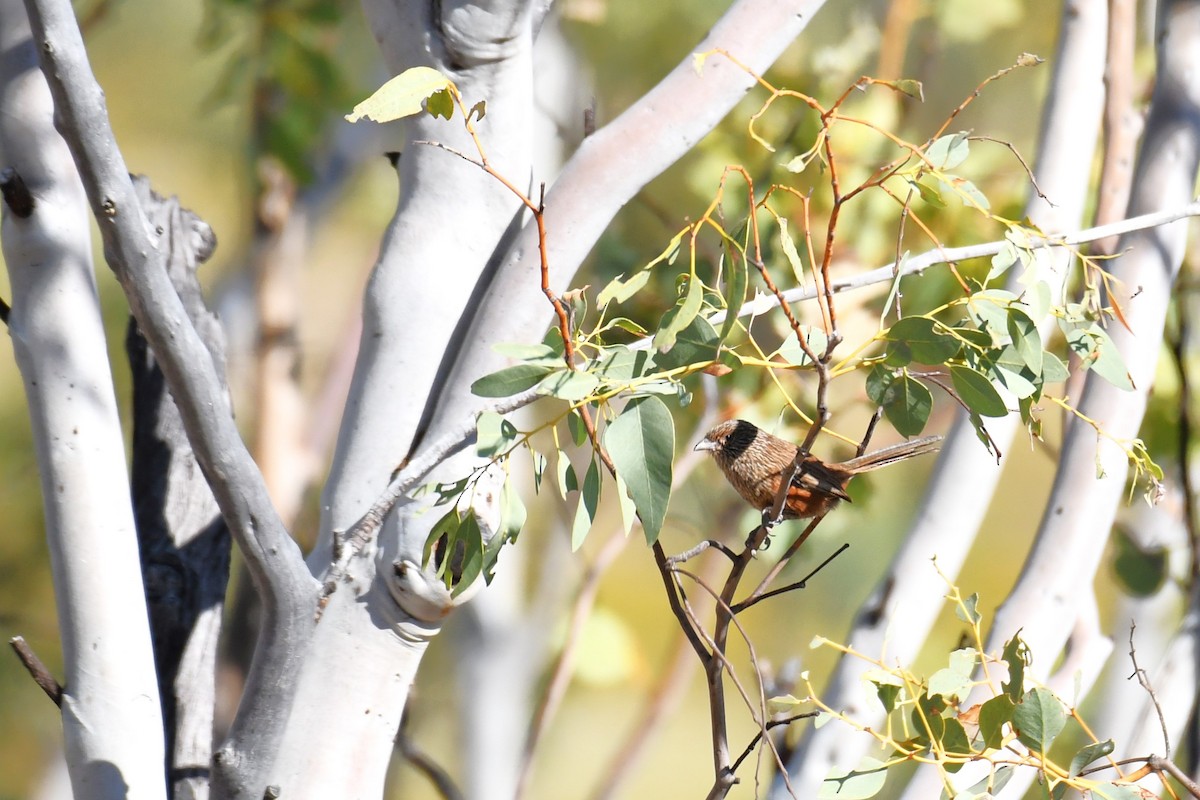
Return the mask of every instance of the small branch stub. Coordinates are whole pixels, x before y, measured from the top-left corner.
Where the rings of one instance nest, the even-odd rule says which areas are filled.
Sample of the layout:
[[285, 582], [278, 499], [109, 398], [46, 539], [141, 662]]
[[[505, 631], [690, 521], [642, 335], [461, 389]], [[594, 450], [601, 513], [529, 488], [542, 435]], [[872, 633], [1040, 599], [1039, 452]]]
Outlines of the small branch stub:
[[63, 687], [21, 636], [14, 636], [9, 642], [17, 656], [35, 681], [43, 690], [56, 706], [61, 707]]

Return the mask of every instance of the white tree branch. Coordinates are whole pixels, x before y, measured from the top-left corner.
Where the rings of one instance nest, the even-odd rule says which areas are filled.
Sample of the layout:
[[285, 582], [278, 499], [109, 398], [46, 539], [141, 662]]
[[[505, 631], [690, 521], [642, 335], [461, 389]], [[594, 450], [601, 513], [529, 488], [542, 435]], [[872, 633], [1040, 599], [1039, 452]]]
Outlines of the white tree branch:
[[53, 129], [51, 99], [37, 62], [26, 13], [19, 0], [0, 0], [0, 168], [8, 199], [25, 187], [27, 204], [5, 204], [0, 214], [0, 238], [13, 292], [8, 329], [26, 393], [41, 485], [65, 671], [61, 708], [66, 759], [74, 796], [104, 800], [165, 798], [162, 721], [127, 474], [127, 467], [93, 271], [86, 199], [65, 144]]
[[210, 355], [188, 318], [164, 268], [164, 256], [151, 235], [108, 121], [103, 94], [92, 73], [70, 3], [66, 0], [27, 0], [26, 4], [45, 75], [55, 101], [57, 125], [71, 149], [104, 241], [106, 257], [128, 297], [132, 313], [158, 358], [179, 409], [189, 440], [225, 519], [238, 542], [264, 604], [263, 631], [230, 739], [216, 754], [215, 780], [261, 789], [262, 776], [269, 770], [294, 688], [290, 680], [302, 652], [300, 646], [311, 632], [317, 587], [292, 540], [271, 505], [262, 478], [237, 431]]

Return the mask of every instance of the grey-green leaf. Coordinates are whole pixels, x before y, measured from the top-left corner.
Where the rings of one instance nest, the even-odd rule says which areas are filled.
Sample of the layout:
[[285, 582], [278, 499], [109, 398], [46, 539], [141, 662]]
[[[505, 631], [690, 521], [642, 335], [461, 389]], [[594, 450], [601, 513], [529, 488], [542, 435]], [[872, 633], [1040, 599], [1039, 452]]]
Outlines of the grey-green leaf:
[[648, 543], [653, 543], [659, 535], [669, 501], [672, 478], [675, 435], [672, 418], [665, 404], [657, 396], [635, 398], [625, 408], [620, 415], [607, 426], [604, 436], [604, 445], [626, 485], [640, 517]]
[[548, 365], [522, 363], [507, 367], [476, 380], [471, 387], [472, 394], [482, 397], [507, 397], [531, 388], [556, 369]]

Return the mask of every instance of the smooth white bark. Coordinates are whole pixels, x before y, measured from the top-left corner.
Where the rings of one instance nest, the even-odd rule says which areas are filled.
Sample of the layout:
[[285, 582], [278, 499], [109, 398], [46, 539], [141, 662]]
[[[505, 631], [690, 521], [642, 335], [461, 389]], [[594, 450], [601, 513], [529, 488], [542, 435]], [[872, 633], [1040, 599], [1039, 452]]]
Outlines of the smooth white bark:
[[4, 206], [0, 236], [14, 294], [8, 327], [31, 414], [60, 627], [65, 672], [62, 715], [67, 764], [76, 798], [165, 798], [164, 752], [161, 714], [129, 490], [126, 461], [93, 272], [86, 198], [68, 149], [53, 127], [53, 103], [37, 62], [26, 14], [19, 0], [0, 0], [0, 168], [12, 168], [29, 189], [35, 206], [25, 219]]

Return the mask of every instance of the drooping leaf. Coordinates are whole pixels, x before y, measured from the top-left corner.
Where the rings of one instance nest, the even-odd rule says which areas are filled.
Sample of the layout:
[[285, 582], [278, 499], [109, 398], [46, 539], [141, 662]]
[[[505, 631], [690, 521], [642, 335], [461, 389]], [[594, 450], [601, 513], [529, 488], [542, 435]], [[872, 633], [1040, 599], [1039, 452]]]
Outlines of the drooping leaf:
[[599, 503], [601, 488], [601, 482], [597, 459], [592, 458], [580, 489], [580, 495], [573, 522], [571, 539], [572, 551], [577, 551], [584, 541], [592, 526]]
[[425, 100], [437, 92], [446, 90], [453, 82], [433, 68], [420, 66], [408, 69], [388, 81], [368, 98], [355, 106], [352, 112], [344, 117], [352, 123], [364, 118], [380, 122], [387, 122], [420, 113], [423, 109]]
[[469, 510], [465, 515], [454, 539], [455, 543], [449, 557], [457, 568], [457, 580], [452, 587], [452, 597], [458, 596], [479, 577], [483, 569], [483, 546], [481, 530], [474, 512]]
[[1002, 659], [1008, 667], [1008, 681], [1002, 683], [1002, 688], [1007, 696], [1014, 704], [1020, 700], [1024, 692], [1023, 684], [1024, 680], [1024, 673], [1029, 657], [1028, 647], [1017, 634], [1005, 644], [1002, 654]]
[[1007, 327], [1013, 346], [1024, 362], [1035, 375], [1040, 375], [1043, 368], [1043, 358], [1044, 350], [1039, 332], [1035, 323], [1025, 312], [1015, 307], [1010, 307]]
[[726, 256], [724, 272], [726, 285], [725, 291], [726, 316], [719, 334], [719, 340], [724, 343], [737, 325], [737, 317], [744, 303], [748, 282], [748, 270], [745, 254], [727, 241], [725, 251]]
[[604, 445], [626, 485], [637, 509], [648, 542], [653, 543], [659, 535], [670, 496], [674, 451], [674, 430], [672, 417], [665, 404], [655, 396], [632, 399], [617, 417], [607, 427], [604, 434]]
[[701, 309], [703, 298], [703, 287], [694, 272], [687, 278], [683, 296], [679, 302], [665, 313], [655, 334], [653, 344], [658, 353], [667, 353], [675, 344], [676, 338], [695, 318]]

